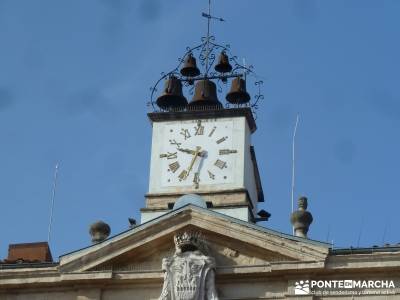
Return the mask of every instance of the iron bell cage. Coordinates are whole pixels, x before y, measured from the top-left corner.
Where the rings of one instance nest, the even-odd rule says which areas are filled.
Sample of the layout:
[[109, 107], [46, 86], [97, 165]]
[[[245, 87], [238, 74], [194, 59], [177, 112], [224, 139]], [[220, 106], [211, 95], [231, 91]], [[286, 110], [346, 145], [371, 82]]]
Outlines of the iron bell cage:
[[[263, 81], [259, 80], [253, 69], [252, 65], [246, 66], [237, 62], [237, 57], [231, 54], [229, 45], [221, 45], [216, 43], [214, 36], [202, 37], [200, 44], [192, 48], [187, 47], [184, 56], [178, 59], [180, 63], [171, 71], [166, 73], [162, 73], [158, 81], [150, 88], [151, 94], [148, 106], [156, 112], [163, 112], [193, 110], [197, 110], [224, 109], [242, 107], [250, 107], [254, 115], [258, 107], [259, 103], [264, 97], [261, 92]], [[250, 80], [255, 86], [255, 94], [252, 98], [247, 90], [247, 84]], [[223, 86], [230, 84], [230, 89], [225, 96], [221, 103], [217, 96], [223, 93]], [[184, 87], [188, 94], [193, 96], [189, 102], [183, 92]]]

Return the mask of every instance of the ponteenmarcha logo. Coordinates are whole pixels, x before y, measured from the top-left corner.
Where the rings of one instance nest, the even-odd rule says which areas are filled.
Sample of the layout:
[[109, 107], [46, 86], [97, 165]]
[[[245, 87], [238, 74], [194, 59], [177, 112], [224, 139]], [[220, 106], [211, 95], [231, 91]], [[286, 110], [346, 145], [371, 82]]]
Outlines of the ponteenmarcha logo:
[[393, 280], [301, 280], [295, 282], [294, 293], [296, 295], [307, 295], [319, 290], [321, 291], [326, 290], [346, 290], [353, 289], [351, 290], [370, 289], [380, 290], [387, 289], [395, 289], [395, 285]]
[[306, 281], [301, 280], [300, 281], [295, 283], [295, 287], [294, 292], [296, 295], [306, 295], [310, 294], [310, 287], [309, 280], [304, 280]]

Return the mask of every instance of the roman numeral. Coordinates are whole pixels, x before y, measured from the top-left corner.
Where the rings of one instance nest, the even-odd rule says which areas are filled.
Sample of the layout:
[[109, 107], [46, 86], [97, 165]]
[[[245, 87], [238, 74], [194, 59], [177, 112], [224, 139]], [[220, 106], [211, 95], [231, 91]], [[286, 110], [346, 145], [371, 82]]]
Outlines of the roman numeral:
[[183, 170], [179, 175], [178, 177], [180, 181], [184, 180], [186, 179], [188, 174], [187, 170]]
[[214, 164], [216, 166], [221, 169], [225, 168], [227, 167], [227, 163], [226, 162], [219, 159], [218, 158]]
[[200, 120], [198, 121], [197, 122], [197, 127], [194, 127], [195, 131], [195, 135], [203, 135], [204, 133], [204, 126], [201, 125], [201, 120]]
[[234, 153], [237, 153], [237, 150], [221, 149], [220, 151], [219, 149], [219, 154], [222, 155], [226, 155]]
[[216, 126], [215, 125], [211, 131], [208, 136], [211, 137], [215, 131], [216, 130]]
[[169, 140], [171, 146], [172, 145], [176, 145], [178, 149], [179, 147], [180, 149], [180, 147], [182, 143], [178, 143], [174, 138], [173, 140]]
[[228, 137], [226, 136], [224, 137], [223, 137], [216, 141], [217, 144], [219, 144], [225, 141]]
[[183, 135], [185, 140], [191, 137], [191, 136], [188, 129], [183, 129], [182, 127], [180, 134]]
[[177, 152], [172, 153], [168, 152], [165, 154], [160, 154], [160, 158], [175, 159], [177, 158]]
[[174, 162], [170, 164], [169, 165], [169, 170], [173, 172], [174, 174], [180, 167], [180, 165], [178, 161]]
[[214, 180], [215, 179], [215, 175], [211, 172], [208, 170], [208, 174], [210, 178], [210, 179]]
[[195, 184], [195, 188], [198, 189], [199, 187], [200, 178], [199, 177], [199, 173], [197, 172], [195, 173], [194, 174], [193, 183]]

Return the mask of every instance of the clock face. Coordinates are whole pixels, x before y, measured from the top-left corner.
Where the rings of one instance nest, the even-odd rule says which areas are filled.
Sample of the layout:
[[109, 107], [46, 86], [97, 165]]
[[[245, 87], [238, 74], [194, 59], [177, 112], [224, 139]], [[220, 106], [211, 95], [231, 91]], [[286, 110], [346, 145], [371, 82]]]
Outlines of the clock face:
[[165, 125], [163, 132], [161, 151], [156, 159], [161, 159], [161, 185], [165, 187], [173, 186], [182, 187], [192, 186], [195, 190], [203, 186], [210, 185], [229, 183], [233, 181], [233, 172], [235, 165], [235, 158], [239, 150], [232, 148], [233, 142], [233, 121], [198, 120], [175, 124]]

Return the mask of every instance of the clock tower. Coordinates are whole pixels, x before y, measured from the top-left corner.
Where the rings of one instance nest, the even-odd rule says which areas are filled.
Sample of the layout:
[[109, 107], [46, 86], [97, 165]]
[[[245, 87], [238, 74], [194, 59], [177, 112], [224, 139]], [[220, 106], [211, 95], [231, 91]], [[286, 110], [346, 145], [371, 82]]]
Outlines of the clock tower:
[[[146, 207], [141, 209], [141, 222], [143, 223], [160, 216], [173, 209], [178, 199], [187, 194], [195, 194], [201, 197], [204, 206], [211, 210], [250, 222], [267, 219], [269, 215], [266, 211], [258, 212], [256, 203], [264, 201], [264, 197], [257, 165], [254, 148], [251, 143], [251, 136], [256, 130], [254, 112], [262, 96], [260, 92], [261, 81], [254, 81], [258, 93], [251, 97], [246, 88], [247, 78], [256, 77], [251, 67], [242, 66], [230, 52], [229, 46], [223, 46], [216, 43], [215, 38], [208, 33], [206, 37], [202, 38], [202, 43], [187, 50], [177, 67], [160, 78], [151, 90], [151, 99], [149, 103], [153, 110], [148, 116], [152, 124], [152, 140], [149, 187], [146, 197]], [[229, 82], [231, 86], [225, 97], [224, 103], [219, 102], [218, 97]], [[183, 87], [193, 95], [189, 103], [183, 93]], [[209, 14], [202, 14], [208, 21], [208, 26], [213, 17]], [[159, 93], [156, 92], [163, 81], [164, 85]], [[197, 60], [201, 66], [197, 67]]]

